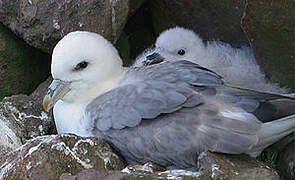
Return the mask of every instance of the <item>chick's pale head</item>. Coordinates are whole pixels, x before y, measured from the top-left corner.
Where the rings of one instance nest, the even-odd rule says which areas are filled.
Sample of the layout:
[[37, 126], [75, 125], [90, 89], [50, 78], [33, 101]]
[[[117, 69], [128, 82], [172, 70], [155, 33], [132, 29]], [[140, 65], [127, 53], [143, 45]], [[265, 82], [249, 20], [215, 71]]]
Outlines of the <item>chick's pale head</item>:
[[176, 27], [167, 30], [161, 33], [159, 37], [157, 39], [155, 44], [156, 50], [157, 48], [156, 52], [160, 54], [160, 55], [168, 60], [183, 60], [196, 61], [196, 58], [201, 58], [204, 56], [205, 52], [205, 46], [201, 38], [195, 33], [191, 30], [180, 27]]

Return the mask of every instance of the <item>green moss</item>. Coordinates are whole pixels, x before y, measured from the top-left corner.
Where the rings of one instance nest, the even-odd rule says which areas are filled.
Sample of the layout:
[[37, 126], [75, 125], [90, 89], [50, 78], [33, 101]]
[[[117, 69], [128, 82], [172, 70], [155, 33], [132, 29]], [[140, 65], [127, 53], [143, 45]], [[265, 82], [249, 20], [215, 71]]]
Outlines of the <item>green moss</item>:
[[5, 96], [22, 93], [28, 94], [32, 92], [37, 86], [49, 76], [50, 64], [50, 56], [39, 51], [27, 45], [19, 39], [9, 31], [0, 23], [0, 44], [2, 44], [0, 48], [0, 100]]

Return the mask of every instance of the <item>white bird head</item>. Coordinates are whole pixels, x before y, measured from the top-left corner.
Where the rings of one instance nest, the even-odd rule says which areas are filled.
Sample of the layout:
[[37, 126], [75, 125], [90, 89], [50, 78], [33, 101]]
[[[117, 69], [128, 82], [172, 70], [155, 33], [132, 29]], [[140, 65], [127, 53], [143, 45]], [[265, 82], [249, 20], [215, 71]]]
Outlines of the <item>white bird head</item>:
[[68, 34], [58, 42], [53, 51], [51, 69], [52, 76], [54, 80], [50, 86], [47, 94], [44, 99], [43, 104], [44, 108], [48, 110], [60, 99], [61, 99], [67, 102], [78, 103], [85, 102], [108, 90], [108, 89], [112, 87], [123, 71], [122, 61], [115, 47], [108, 41], [98, 34], [84, 31], [77, 31]]
[[186, 60], [195, 62], [202, 61], [206, 53], [206, 48], [201, 38], [195, 33], [191, 30], [180, 27], [175, 27], [162, 32], [159, 36], [156, 41], [154, 51], [149, 50], [148, 53], [144, 53], [137, 58], [134, 66], [140, 66], [148, 64], [153, 63], [154, 59], [153, 53], [157, 53], [167, 60], [175, 61], [180, 60]]

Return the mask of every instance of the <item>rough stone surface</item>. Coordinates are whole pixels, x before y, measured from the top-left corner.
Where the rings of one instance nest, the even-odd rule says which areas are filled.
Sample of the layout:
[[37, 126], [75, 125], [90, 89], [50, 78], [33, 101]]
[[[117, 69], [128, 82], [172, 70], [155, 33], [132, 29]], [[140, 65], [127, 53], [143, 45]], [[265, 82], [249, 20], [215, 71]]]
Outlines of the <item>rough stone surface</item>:
[[[85, 30], [100, 33], [108, 39], [114, 42], [118, 39], [128, 17], [129, 7], [129, 0], [66, 0], [68, 1], [62, 0], [51, 1], [45, 0], [19, 0], [15, 1], [7, 0], [2, 0], [0, 4], [0, 20], [14, 32], [32, 46], [40, 49], [46, 52], [51, 53], [54, 46], [63, 36], [72, 31], [79, 30]], [[140, 6], [135, 4], [132, 8]]]
[[40, 106], [42, 106], [43, 100], [44, 97], [48, 90], [48, 88], [52, 81], [53, 80], [51, 76], [50, 76], [46, 79], [48, 80], [46, 80], [40, 84], [36, 90], [30, 95]]
[[290, 143], [279, 153], [277, 164], [277, 166], [279, 170], [279, 172], [283, 179], [292, 180], [290, 179], [295, 179], [295, 141], [294, 141]]
[[234, 46], [238, 47], [242, 44], [248, 44], [247, 39], [242, 30], [240, 26], [240, 21], [243, 14], [245, 3], [244, 1], [228, 0], [224, 1], [214, 0], [209, 1], [207, 0], [184, 0], [180, 1], [176, 0], [151, 0], [150, 5], [152, 12], [153, 22], [155, 31], [157, 34], [169, 27], [176, 26], [176, 25], [186, 27], [192, 29], [196, 32], [205, 40], [220, 40], [229, 43]]
[[201, 155], [200, 160], [201, 174], [200, 179], [207, 179], [205, 178], [212, 179], [247, 179], [268, 180], [276, 180], [280, 179], [278, 174], [272, 168], [261, 162], [257, 160], [246, 155], [227, 155], [211, 153], [208, 152]]
[[104, 169], [97, 170], [91, 169], [87, 170], [84, 170], [79, 173], [76, 175], [67, 174], [63, 174], [60, 176], [60, 180], [93, 180], [97, 179], [102, 180], [123, 180], [125, 175], [119, 171], [108, 171]]
[[139, 165], [129, 166], [120, 171], [107, 171], [102, 169], [100, 170], [94, 170], [92, 169], [88, 170], [84, 170], [77, 174], [78, 175], [63, 174], [60, 178], [60, 180], [83, 180], [85, 179], [90, 180], [95, 179], [110, 180], [135, 180], [139, 179], [146, 180], [169, 179], [173, 179], [177, 180], [184, 179], [198, 179], [196, 175], [199, 175], [199, 173], [182, 170], [181, 170], [159, 171], [155, 165], [148, 163], [144, 165]]
[[119, 170], [123, 168], [124, 164], [117, 155], [113, 153], [109, 145], [104, 141], [98, 138], [84, 138], [68, 134], [61, 135], [41, 136], [31, 140], [17, 150], [7, 155], [0, 163], [0, 179], [24, 179], [24, 178], [44, 180], [56, 179], [65, 173], [69, 173], [75, 175], [82, 171], [84, 169], [96, 169]]
[[67, 174], [62, 175], [61, 180], [70, 180], [95, 179], [95, 177], [102, 177], [100, 179], [134, 179], [145, 179], [149, 180], [162, 179], [194, 179], [198, 180], [211, 179], [229, 179], [242, 180], [246, 179], [263, 180], [275, 180], [279, 179], [278, 174], [272, 169], [263, 163], [251, 158], [247, 156], [242, 155], [234, 156], [210, 153], [204, 153], [200, 159], [200, 171], [196, 171], [194, 168], [194, 171], [184, 170], [179, 169], [167, 170], [154, 164], [149, 163], [142, 165], [138, 165], [128, 166], [121, 171], [121, 173], [117, 171], [101, 171], [87, 170], [83, 171], [75, 176]]
[[0, 23], [0, 87], [0, 102], [4, 96], [7, 96], [20, 93], [29, 94], [42, 82], [48, 77], [49, 73], [50, 61], [50, 56], [26, 45], [23, 41], [19, 39], [11, 32]]
[[0, 129], [1, 127], [0, 136], [0, 160], [7, 153], [17, 148], [23, 144], [28, 140], [32, 138], [37, 136], [56, 133], [53, 119], [52, 112], [48, 113], [43, 110], [42, 105], [42, 99], [46, 91], [45, 87], [49, 85], [51, 79], [49, 78], [48, 80], [41, 84], [31, 96], [24, 95], [22, 94], [4, 98], [4, 99], [0, 104]]
[[[138, 55], [143, 52], [146, 48], [150, 47], [154, 42], [156, 38], [154, 34], [153, 29], [151, 14], [151, 11], [149, 7], [149, 1], [145, 3], [144, 3], [133, 16], [129, 18], [124, 29], [124, 33], [130, 45], [129, 52], [129, 56], [130, 60], [129, 61], [125, 59], [124, 63], [126, 66], [130, 66]], [[120, 51], [118, 52], [122, 52], [122, 50]]]
[[245, 12], [242, 21], [242, 26], [247, 36], [254, 51], [256, 58], [268, 76], [273, 80], [285, 86], [287, 86], [295, 90], [295, 40], [295, 0], [285, 0], [281, 1], [273, 0], [262, 0], [258, 1], [254, 0], [247, 0]]

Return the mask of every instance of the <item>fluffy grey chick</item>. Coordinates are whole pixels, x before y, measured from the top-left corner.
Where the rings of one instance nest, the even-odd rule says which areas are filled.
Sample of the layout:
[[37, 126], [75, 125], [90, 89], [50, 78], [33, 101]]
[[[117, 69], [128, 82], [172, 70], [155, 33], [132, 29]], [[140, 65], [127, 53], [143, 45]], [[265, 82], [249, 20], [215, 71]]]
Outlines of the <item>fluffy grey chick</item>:
[[225, 82], [231, 85], [244, 88], [267, 92], [284, 93], [288, 93], [287, 89], [279, 87], [277, 83], [270, 82], [265, 76], [265, 75], [260, 69], [254, 58], [252, 50], [248, 47], [244, 46], [240, 48], [233, 48], [228, 44], [217, 41], [210, 41], [205, 44], [199, 36], [191, 30], [180, 27], [174, 27], [161, 33], [157, 39], [155, 44], [155, 48], [150, 48], [137, 57], [133, 67], [138, 67], [143, 65], [146, 63], [151, 63], [155, 59], [149, 60], [145, 58], [154, 53], [158, 53], [166, 59], [174, 61], [177, 60], [187, 60], [198, 64], [212, 70], [222, 76]]

